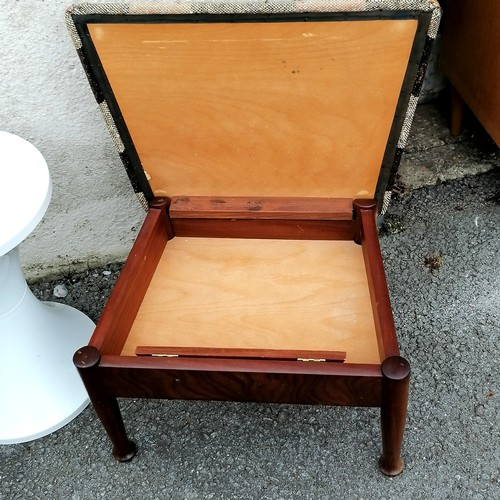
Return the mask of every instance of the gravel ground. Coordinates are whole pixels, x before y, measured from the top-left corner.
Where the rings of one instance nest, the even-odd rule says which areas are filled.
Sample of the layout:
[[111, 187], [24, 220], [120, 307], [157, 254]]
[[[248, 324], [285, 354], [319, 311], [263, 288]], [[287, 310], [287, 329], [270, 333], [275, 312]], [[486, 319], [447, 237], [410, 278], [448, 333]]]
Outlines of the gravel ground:
[[[497, 349], [500, 331], [500, 173], [498, 169], [488, 173], [414, 191], [395, 200], [385, 218], [381, 240], [402, 354], [412, 362], [412, 376], [409, 414], [404, 446], [406, 468], [402, 475], [389, 480], [380, 473], [376, 464], [380, 451], [379, 414], [375, 409], [148, 400], [122, 400], [124, 420], [140, 451], [129, 464], [120, 464], [111, 457], [109, 444], [91, 406], [63, 429], [31, 443], [0, 447], [0, 498], [75, 499], [169, 498], [174, 499], [293, 499], [489, 499], [500, 498], [500, 365]], [[114, 265], [31, 285], [40, 299], [59, 300], [79, 308], [96, 320], [121, 267]], [[54, 299], [53, 289], [63, 283], [69, 292], [65, 299]]]

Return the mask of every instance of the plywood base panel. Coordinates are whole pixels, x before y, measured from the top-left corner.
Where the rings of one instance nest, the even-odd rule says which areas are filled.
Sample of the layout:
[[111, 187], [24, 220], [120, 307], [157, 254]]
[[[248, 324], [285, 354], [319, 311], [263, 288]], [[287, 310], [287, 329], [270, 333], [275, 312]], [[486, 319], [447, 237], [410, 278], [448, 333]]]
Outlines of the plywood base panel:
[[346, 363], [380, 363], [373, 318], [361, 246], [349, 241], [312, 241], [188, 238], [176, 237], [166, 247], [121, 355], [134, 355], [138, 345], [157, 346], [346, 351]]

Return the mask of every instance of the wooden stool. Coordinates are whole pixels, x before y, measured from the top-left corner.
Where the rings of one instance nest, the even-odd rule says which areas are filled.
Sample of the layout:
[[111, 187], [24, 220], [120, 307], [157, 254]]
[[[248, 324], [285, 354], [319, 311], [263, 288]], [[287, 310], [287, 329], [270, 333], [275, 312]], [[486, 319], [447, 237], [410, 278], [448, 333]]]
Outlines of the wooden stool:
[[400, 356], [378, 240], [376, 215], [390, 199], [390, 188], [410, 126], [439, 15], [438, 5], [430, 0], [400, 1], [363, 2], [348, 0], [285, 3], [279, 0], [193, 3], [182, 1], [113, 6], [77, 5], [68, 14], [68, 25], [98, 102], [133, 185], [149, 213], [90, 342], [75, 354], [75, 361], [96, 410], [112, 442], [114, 456], [123, 462], [134, 457], [135, 445], [127, 438], [116, 397], [179, 398], [309, 404], [376, 406], [381, 408], [383, 454], [379, 466], [388, 476], [402, 472], [401, 447], [406, 414], [410, 367]]

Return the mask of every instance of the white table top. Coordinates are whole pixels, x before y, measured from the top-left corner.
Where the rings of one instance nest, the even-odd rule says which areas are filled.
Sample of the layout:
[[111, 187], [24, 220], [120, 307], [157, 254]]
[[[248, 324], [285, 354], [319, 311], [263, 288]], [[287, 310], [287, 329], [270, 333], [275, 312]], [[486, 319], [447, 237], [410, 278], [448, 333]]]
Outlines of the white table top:
[[39, 151], [31, 144], [18, 136], [5, 132], [0, 131], [0, 256], [4, 255], [24, 240], [33, 230], [41, 220], [50, 202], [52, 187], [49, 171], [45, 160]]

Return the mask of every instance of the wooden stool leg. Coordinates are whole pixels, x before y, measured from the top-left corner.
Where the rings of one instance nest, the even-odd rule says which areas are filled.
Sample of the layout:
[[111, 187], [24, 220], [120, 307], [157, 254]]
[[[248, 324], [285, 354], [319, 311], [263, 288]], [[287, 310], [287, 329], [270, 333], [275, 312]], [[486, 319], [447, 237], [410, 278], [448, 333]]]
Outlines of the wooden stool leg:
[[100, 355], [97, 349], [91, 346], [87, 346], [78, 350], [75, 354], [73, 360], [83, 381], [95, 410], [103, 425], [113, 445], [112, 455], [119, 461], [124, 462], [131, 460], [134, 456], [136, 452], [136, 447], [134, 443], [128, 439], [119, 407], [116, 397], [108, 393], [102, 384], [98, 377], [98, 367], [100, 360]]
[[382, 455], [380, 461], [380, 467], [383, 473], [390, 476], [395, 476], [402, 472], [404, 466], [404, 462], [401, 456], [401, 450], [405, 425], [407, 409], [409, 387], [410, 365], [404, 358], [397, 356], [387, 358], [383, 363], [381, 368], [383, 377], [382, 388], [381, 423], [382, 431]]
[[452, 85], [451, 92], [451, 101], [450, 132], [452, 136], [459, 136], [462, 131], [462, 126], [463, 118], [465, 107], [465, 103], [464, 101], [456, 89]]

